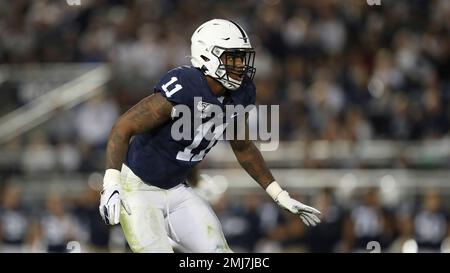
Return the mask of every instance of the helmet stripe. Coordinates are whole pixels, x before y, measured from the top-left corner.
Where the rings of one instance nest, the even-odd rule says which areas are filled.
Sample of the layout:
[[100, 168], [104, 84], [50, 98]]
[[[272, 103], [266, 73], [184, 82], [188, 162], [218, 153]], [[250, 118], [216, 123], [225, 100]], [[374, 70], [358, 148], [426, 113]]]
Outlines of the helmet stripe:
[[232, 23], [238, 28], [242, 35], [245, 43], [246, 41], [247, 43], [247, 39], [248, 39], [244, 31], [238, 24], [231, 20], [228, 20]]

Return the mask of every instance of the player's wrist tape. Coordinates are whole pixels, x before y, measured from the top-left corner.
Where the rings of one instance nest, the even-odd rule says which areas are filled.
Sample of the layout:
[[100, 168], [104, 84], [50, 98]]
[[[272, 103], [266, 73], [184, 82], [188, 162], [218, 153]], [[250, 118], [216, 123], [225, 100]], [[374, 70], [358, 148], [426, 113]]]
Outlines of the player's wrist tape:
[[119, 185], [120, 181], [120, 171], [115, 169], [107, 169], [105, 172], [104, 178], [103, 181], [103, 188], [107, 188], [107, 187]]
[[274, 181], [266, 188], [266, 192], [272, 197], [272, 199], [276, 201], [278, 196], [283, 190], [280, 186], [276, 181]]

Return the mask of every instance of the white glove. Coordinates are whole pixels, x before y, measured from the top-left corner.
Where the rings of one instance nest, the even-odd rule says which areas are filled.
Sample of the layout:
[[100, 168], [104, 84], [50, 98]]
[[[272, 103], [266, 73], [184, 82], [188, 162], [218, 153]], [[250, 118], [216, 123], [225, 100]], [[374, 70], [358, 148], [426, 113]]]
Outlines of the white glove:
[[120, 209], [122, 205], [129, 216], [131, 212], [125, 201], [121, 199], [121, 189], [119, 185], [120, 177], [120, 171], [113, 169], [108, 169], [105, 174], [104, 181], [103, 189], [101, 193], [100, 205], [99, 208], [100, 214], [104, 222], [109, 225], [114, 225], [119, 223], [120, 215]]
[[318, 216], [321, 214], [318, 210], [312, 207], [305, 205], [298, 201], [290, 197], [288, 192], [282, 189], [276, 181], [274, 181], [265, 189], [268, 193], [274, 200], [278, 205], [291, 212], [298, 215], [307, 226], [314, 226], [321, 222]]

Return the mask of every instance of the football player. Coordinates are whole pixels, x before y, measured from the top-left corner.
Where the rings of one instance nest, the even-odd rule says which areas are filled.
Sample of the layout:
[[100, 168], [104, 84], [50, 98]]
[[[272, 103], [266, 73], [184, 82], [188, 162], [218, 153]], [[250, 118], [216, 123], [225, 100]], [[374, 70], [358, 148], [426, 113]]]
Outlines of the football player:
[[[176, 106], [181, 105], [187, 106], [193, 112], [205, 105], [214, 105], [223, 109], [228, 105], [238, 105], [247, 106], [255, 104], [256, 93], [253, 78], [255, 74], [254, 61], [255, 53], [248, 36], [241, 26], [231, 20], [214, 19], [204, 23], [196, 29], [191, 38], [191, 66], [183, 66], [171, 70], [155, 85], [153, 94], [143, 99], [120, 117], [112, 128], [108, 141], [106, 153], [106, 169], [99, 211], [106, 224], [112, 225], [120, 223], [128, 242], [133, 252], [173, 252], [169, 237], [190, 252], [231, 252], [224, 237], [219, 221], [208, 204], [201, 198], [185, 183], [190, 169], [200, 162], [217, 141], [217, 137], [222, 134], [226, 124], [212, 128], [209, 122], [212, 117], [202, 116], [199, 128], [191, 128], [191, 139], [175, 140], [171, 132], [172, 125], [180, 118], [175, 115]], [[306, 225], [315, 225], [320, 222], [318, 216], [320, 212], [293, 199], [289, 195], [276, 181], [267, 166], [260, 152], [249, 138], [241, 140], [235, 139], [228, 140], [239, 163], [256, 182], [283, 208], [299, 216]], [[199, 130], [200, 126], [207, 127], [213, 130], [213, 138], [206, 138], [203, 130]], [[194, 97], [201, 98], [202, 105], [195, 105]]]

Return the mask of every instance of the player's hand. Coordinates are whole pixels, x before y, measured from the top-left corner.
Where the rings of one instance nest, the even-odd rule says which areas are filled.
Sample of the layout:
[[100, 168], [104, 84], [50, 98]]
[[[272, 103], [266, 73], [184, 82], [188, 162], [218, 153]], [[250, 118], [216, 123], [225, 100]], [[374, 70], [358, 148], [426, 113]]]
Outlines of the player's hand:
[[318, 210], [312, 207], [305, 205], [298, 201], [290, 197], [288, 192], [282, 189], [279, 184], [274, 180], [266, 189], [267, 192], [273, 199], [278, 205], [294, 214], [298, 215], [307, 226], [314, 226], [321, 222], [318, 216], [321, 214]]
[[290, 212], [298, 215], [304, 223], [308, 226], [315, 226], [322, 221], [317, 217], [320, 215], [320, 211], [312, 207], [306, 205], [290, 197], [287, 191], [283, 190], [283, 191], [279, 193], [275, 200], [277, 203], [279, 205]]
[[101, 193], [101, 197], [99, 209], [100, 210], [100, 214], [104, 222], [109, 225], [114, 225], [119, 223], [121, 205], [124, 208], [128, 215], [131, 215], [131, 211], [125, 201], [121, 199], [121, 188], [117, 185], [113, 185], [103, 189]]

